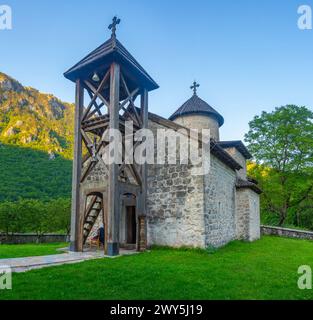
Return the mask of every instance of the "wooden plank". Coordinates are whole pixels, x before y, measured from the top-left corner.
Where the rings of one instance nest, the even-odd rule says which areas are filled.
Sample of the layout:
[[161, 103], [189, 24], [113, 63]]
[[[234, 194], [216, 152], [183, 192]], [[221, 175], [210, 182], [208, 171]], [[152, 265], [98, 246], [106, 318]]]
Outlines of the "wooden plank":
[[72, 251], [79, 251], [82, 247], [82, 235], [80, 221], [81, 210], [80, 203], [81, 202], [80, 195], [80, 186], [82, 163], [82, 144], [81, 125], [81, 121], [83, 110], [83, 104], [84, 94], [82, 85], [81, 80], [77, 80], [76, 83], [75, 114], [74, 145], [73, 175], [72, 176], [72, 198], [71, 221], [71, 242], [70, 246]]

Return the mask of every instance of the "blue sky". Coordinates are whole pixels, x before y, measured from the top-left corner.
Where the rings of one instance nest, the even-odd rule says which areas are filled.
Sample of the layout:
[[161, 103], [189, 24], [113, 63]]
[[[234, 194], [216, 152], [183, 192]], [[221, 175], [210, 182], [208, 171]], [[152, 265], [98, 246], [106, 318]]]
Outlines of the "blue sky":
[[221, 130], [221, 139], [243, 139], [244, 134], [248, 129], [248, 122], [257, 114], [264, 110], [271, 111], [277, 106], [288, 104], [305, 105], [313, 110], [313, 30], [300, 31], [297, 26], [298, 15], [297, 10], [300, 5], [307, 4], [313, 8], [313, 0], [235, 0], [113, 0], [68, 0], [64, 1], [58, 0], [0, 0], [0, 4], [11, 5], [13, 12], [13, 30], [0, 32], [0, 70], [12, 76], [25, 85], [34, 87], [44, 92], [52, 93], [65, 101], [74, 102], [74, 85], [63, 77], [62, 73], [107, 39], [111, 35], [107, 27], [114, 15], [118, 15], [122, 20], [117, 32], [118, 38], [157, 82], [161, 87], [150, 94], [150, 111], [165, 117], [169, 116], [193, 94], [189, 88], [195, 78], [201, 84], [198, 94], [224, 116], [225, 123]]

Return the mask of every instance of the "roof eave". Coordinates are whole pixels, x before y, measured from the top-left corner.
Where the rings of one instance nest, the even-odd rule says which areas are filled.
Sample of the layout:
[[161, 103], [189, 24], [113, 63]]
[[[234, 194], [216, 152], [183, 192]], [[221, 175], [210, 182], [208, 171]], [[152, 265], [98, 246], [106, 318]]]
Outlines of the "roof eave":
[[216, 119], [220, 128], [224, 123], [224, 119], [221, 115], [213, 113], [214, 112], [196, 111], [191, 111], [187, 112], [184, 112], [180, 114], [176, 114], [174, 113], [171, 117], [170, 115], [169, 120], [173, 121], [178, 118], [183, 116], [192, 115], [201, 115], [213, 117]]
[[[117, 39], [115, 45], [111, 44], [111, 48], [106, 51], [105, 54], [97, 56], [90, 60], [84, 63], [84, 62], [94, 51], [98, 50], [101, 46], [96, 49], [64, 73], [64, 77], [74, 82], [78, 79], [85, 78], [99, 68], [106, 68], [113, 62], [117, 62], [131, 69], [131, 72], [135, 74], [135, 77], [139, 80], [141, 87], [143, 87], [150, 91], [157, 89], [159, 86], [152, 78], [132, 56], [123, 46]], [[128, 54], [130, 57], [129, 59], [124, 55]], [[110, 41], [108, 44], [110, 45]]]
[[236, 188], [239, 189], [249, 189], [253, 191], [258, 194], [262, 194], [263, 192], [260, 188], [255, 185], [255, 186], [250, 185], [248, 186], [249, 185], [244, 186], [240, 186], [236, 185]]
[[252, 158], [253, 157], [247, 148], [243, 143], [243, 142], [239, 140], [234, 140], [236, 141], [220, 141], [218, 142], [221, 147], [224, 148], [235, 148], [248, 160]]

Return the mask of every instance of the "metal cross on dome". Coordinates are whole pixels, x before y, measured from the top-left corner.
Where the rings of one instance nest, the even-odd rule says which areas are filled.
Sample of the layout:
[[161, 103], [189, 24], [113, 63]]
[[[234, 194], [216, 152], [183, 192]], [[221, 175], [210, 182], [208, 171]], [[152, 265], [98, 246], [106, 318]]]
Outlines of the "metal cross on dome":
[[116, 27], [119, 23], [120, 25], [121, 20], [115, 16], [114, 17], [112, 21], [112, 25], [111, 23], [108, 28], [111, 30], [112, 30], [112, 37], [115, 37], [116, 35]]
[[200, 83], [199, 85], [196, 81], [194, 81], [192, 86], [189, 88], [193, 90], [195, 96], [197, 93], [197, 88], [200, 87]]

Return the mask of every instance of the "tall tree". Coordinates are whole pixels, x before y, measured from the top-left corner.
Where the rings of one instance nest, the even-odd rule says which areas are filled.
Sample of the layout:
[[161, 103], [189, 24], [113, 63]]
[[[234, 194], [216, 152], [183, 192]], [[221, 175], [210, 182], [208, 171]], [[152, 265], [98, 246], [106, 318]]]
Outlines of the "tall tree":
[[[264, 195], [263, 196], [263, 204], [267, 211], [279, 215], [279, 225], [284, 224], [288, 214], [291, 210], [295, 210], [301, 205], [309, 199], [313, 188], [313, 112], [303, 106], [288, 105], [276, 109], [272, 113], [262, 112], [261, 116], [255, 116], [253, 120], [249, 123], [250, 128], [249, 132], [245, 135], [245, 139], [259, 166], [255, 168], [255, 175], [262, 179], [262, 175], [267, 177], [263, 182]], [[256, 171], [260, 171], [258, 175]]]

